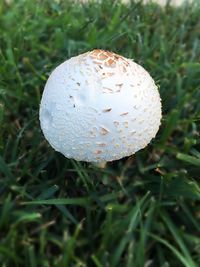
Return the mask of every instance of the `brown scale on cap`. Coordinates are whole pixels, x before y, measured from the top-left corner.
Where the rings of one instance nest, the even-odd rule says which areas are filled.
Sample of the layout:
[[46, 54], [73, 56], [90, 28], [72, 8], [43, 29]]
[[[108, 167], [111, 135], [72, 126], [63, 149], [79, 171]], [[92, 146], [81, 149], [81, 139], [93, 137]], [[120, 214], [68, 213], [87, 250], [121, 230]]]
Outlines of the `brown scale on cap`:
[[119, 122], [118, 121], [114, 121], [114, 124], [117, 128], [119, 126]]
[[109, 112], [113, 109], [111, 108], [106, 108], [108, 109], [104, 109], [103, 112], [106, 113], [104, 112]]
[[102, 150], [98, 150], [94, 152], [96, 153], [94, 154], [98, 154], [97, 155], [102, 153]]
[[121, 113], [120, 116], [124, 116], [128, 114], [130, 112], [123, 112], [125, 113]]
[[123, 122], [123, 123], [126, 129], [127, 128], [128, 128], [129, 125], [127, 124], [129, 124], [128, 121], [127, 121]]
[[108, 144], [104, 143], [97, 143], [97, 146], [102, 147], [104, 147]]
[[[98, 64], [103, 61], [104, 65], [107, 67], [115, 67], [118, 60], [121, 60], [122, 62], [125, 66], [123, 68], [124, 72], [126, 72], [126, 68], [129, 64], [129, 63], [124, 57], [114, 53], [106, 50], [96, 49], [90, 52], [90, 57], [95, 60], [92, 62]], [[96, 60], [100, 60], [100, 62], [96, 61]]]
[[107, 128], [101, 127], [100, 128], [100, 133], [101, 135], [105, 135], [109, 133], [109, 130], [105, 129]]

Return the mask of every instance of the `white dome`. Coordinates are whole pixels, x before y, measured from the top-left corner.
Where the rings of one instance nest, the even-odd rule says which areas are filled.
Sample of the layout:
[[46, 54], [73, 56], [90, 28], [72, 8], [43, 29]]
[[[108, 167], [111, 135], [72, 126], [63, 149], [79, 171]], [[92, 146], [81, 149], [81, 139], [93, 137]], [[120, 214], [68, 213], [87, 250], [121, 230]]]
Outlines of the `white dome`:
[[51, 74], [46, 84], [43, 94], [40, 107], [40, 119], [41, 127], [45, 137], [54, 149], [60, 152], [68, 158], [84, 161], [97, 162], [113, 161], [133, 154], [147, 145], [156, 134], [159, 128], [161, 117], [161, 102], [157, 87], [148, 72], [142, 67], [131, 60], [108, 51], [97, 49], [72, 58], [59, 65]]

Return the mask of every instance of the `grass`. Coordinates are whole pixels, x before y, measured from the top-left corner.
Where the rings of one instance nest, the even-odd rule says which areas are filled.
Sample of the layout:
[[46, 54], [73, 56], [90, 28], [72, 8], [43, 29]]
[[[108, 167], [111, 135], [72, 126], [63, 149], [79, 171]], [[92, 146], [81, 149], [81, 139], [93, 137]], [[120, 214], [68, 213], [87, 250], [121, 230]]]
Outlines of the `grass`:
[[[144, 6], [133, 1], [129, 6], [116, 1], [102, 1], [101, 3], [75, 4], [69, 1], [6, 1], [0, 0], [0, 178], [0, 267], [54, 267], [83, 266], [106, 267], [149, 267], [196, 267], [200, 266], [200, 133], [200, 9], [199, 0], [190, 6], [175, 8], [168, 5], [164, 8], [151, 4]], [[132, 157], [111, 163], [104, 169], [86, 163], [69, 160], [53, 150], [44, 139], [39, 126], [38, 111], [41, 96], [46, 79], [54, 67], [68, 58], [94, 48], [108, 49], [133, 59], [149, 70], [159, 86], [163, 107], [163, 116], [162, 125], [157, 136], [149, 146]]]

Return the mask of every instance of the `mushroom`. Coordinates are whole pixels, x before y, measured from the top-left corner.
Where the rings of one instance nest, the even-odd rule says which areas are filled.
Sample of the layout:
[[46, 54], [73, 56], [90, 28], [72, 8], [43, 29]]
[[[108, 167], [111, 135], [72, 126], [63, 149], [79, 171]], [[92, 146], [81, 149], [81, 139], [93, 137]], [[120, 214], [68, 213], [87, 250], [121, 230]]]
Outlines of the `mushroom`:
[[39, 115], [42, 130], [45, 137], [53, 148], [57, 151], [61, 152], [65, 157], [81, 161], [94, 162], [104, 162], [116, 160], [133, 154], [146, 146], [156, 134], [159, 128], [161, 119], [161, 101], [157, 87], [153, 79], [145, 69], [132, 60], [105, 50], [96, 49], [66, 60], [53, 71], [48, 79], [42, 96]]

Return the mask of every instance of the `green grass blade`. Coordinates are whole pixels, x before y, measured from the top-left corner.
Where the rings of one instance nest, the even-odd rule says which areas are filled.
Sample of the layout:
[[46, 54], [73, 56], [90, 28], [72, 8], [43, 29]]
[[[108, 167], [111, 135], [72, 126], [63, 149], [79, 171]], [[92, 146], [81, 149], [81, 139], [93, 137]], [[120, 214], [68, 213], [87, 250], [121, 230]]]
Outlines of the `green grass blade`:
[[169, 115], [168, 115], [164, 130], [161, 136], [160, 141], [161, 144], [164, 144], [167, 140], [177, 125], [177, 121], [178, 121], [180, 115], [180, 111], [176, 109], [174, 109], [174, 111], [173, 109]]
[[199, 158], [185, 154], [181, 153], [177, 153], [177, 159], [178, 159], [180, 160], [196, 166], [200, 167], [200, 158]]
[[185, 257], [172, 245], [167, 241], [164, 239], [159, 237], [159, 236], [152, 234], [149, 233], [149, 235], [157, 241], [164, 245], [165, 246], [174, 254], [176, 258], [180, 260], [180, 262], [184, 265], [182, 266], [189, 267], [198, 267], [195, 265], [191, 265], [190, 261], [188, 261], [186, 257]]
[[87, 206], [88, 204], [89, 199], [87, 198], [65, 198], [61, 199], [57, 198], [59, 199], [55, 199], [39, 200], [35, 200], [27, 202], [23, 202], [20, 204], [25, 205], [74, 205], [83, 206]]
[[166, 212], [162, 211], [160, 211], [160, 213], [162, 217], [165, 224], [166, 224], [173, 236], [175, 241], [176, 241], [180, 248], [183, 254], [187, 260], [187, 261], [190, 265], [190, 267], [197, 267], [190, 254], [182, 239], [179, 234], [178, 230], [171, 220], [169, 216], [168, 216]]
[[0, 157], [0, 173], [2, 172], [6, 177], [6, 178], [10, 180], [8, 181], [14, 180], [14, 176], [9, 167], [1, 156]]

